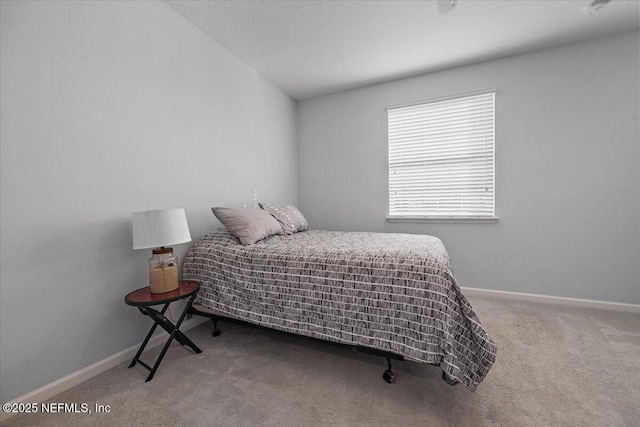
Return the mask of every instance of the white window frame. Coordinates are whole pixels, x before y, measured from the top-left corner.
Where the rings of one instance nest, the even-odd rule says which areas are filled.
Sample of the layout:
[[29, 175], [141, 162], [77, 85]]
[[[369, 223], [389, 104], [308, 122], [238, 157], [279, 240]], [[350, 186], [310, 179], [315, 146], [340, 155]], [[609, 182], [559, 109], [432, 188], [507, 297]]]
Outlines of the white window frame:
[[[496, 194], [495, 177], [495, 98], [497, 90], [494, 88], [470, 92], [432, 99], [391, 106], [387, 107], [388, 114], [394, 110], [402, 115], [402, 108], [407, 112], [411, 111], [410, 107], [426, 106], [433, 103], [436, 108], [440, 102], [443, 107], [450, 105], [445, 101], [454, 101], [481, 96], [492, 95], [491, 140], [486, 137], [485, 144], [491, 149], [487, 153], [487, 160], [490, 155], [490, 181], [493, 192], [491, 196], [491, 211], [477, 212], [471, 215], [467, 212], [439, 214], [435, 211], [414, 212], [410, 214], [401, 214], [392, 212], [392, 178], [393, 168], [398, 166], [396, 151], [398, 146], [402, 141], [397, 140], [402, 137], [394, 134], [391, 125], [392, 120], [388, 118], [388, 147], [389, 151], [388, 164], [388, 222], [432, 222], [489, 223], [498, 221], [495, 209]], [[489, 170], [488, 161], [485, 165], [485, 175]], [[439, 158], [446, 159], [445, 154]], [[423, 143], [428, 145], [430, 140]], [[418, 188], [417, 193], [421, 193]], [[393, 142], [397, 145], [392, 146]]]

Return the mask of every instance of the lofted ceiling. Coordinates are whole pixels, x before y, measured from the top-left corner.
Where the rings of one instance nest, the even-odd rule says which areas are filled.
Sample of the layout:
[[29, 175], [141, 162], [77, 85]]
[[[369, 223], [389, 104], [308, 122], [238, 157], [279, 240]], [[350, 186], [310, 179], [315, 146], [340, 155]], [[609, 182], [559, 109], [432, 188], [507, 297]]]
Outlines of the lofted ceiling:
[[447, 13], [439, 14], [438, 1], [212, 1], [164, 0], [167, 4], [296, 100], [300, 100], [362, 86], [508, 56], [640, 28], [639, 0], [614, 0], [596, 13], [586, 16], [582, 9], [590, 0], [458, 0], [457, 6]]

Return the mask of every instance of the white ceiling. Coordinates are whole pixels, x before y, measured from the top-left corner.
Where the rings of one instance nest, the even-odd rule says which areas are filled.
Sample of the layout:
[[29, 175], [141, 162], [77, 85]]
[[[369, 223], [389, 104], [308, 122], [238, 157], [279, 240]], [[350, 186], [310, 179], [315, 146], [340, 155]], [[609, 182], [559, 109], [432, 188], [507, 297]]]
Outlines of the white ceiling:
[[439, 15], [436, 1], [206, 1], [164, 0], [167, 4], [295, 99], [300, 100], [362, 86], [512, 55], [639, 28], [640, 16], [638, 0], [614, 0], [597, 13], [586, 17], [582, 10], [588, 0], [459, 0], [457, 6], [448, 13]]

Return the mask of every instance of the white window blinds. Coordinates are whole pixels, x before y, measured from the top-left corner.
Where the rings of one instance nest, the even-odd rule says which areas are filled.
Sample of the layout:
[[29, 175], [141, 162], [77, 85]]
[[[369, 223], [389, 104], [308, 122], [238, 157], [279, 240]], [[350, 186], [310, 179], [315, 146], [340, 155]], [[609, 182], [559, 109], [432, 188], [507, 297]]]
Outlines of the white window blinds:
[[388, 108], [389, 166], [389, 217], [478, 218], [491, 218], [495, 216], [494, 155], [494, 112], [495, 90], [492, 90], [405, 106]]

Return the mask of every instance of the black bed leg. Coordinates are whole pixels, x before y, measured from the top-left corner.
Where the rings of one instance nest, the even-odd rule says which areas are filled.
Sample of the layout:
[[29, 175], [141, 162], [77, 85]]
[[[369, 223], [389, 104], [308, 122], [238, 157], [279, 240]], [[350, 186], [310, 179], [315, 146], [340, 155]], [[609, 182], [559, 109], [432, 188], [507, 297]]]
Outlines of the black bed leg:
[[442, 371], [442, 378], [446, 383], [450, 385], [454, 385], [458, 384], [458, 381], [452, 378], [444, 371]]
[[218, 319], [215, 319], [213, 318], [211, 319], [214, 325], [214, 329], [212, 331], [212, 337], [220, 336], [221, 332], [218, 328], [217, 323], [218, 323]]
[[389, 383], [395, 383], [396, 377], [396, 376], [392, 371], [392, 367], [391, 358], [387, 357], [388, 366], [388, 370], [385, 371], [383, 375], [384, 380], [388, 382]]

